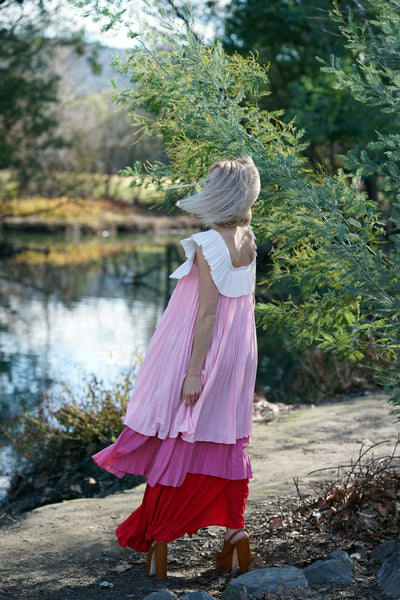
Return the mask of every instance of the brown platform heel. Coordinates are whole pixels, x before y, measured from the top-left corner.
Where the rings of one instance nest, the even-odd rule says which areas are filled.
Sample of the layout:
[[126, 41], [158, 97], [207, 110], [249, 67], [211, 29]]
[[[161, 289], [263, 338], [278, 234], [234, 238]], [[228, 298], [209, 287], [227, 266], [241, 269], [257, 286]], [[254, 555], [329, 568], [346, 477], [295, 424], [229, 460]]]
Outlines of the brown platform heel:
[[216, 560], [218, 569], [225, 571], [229, 571], [234, 568], [239, 567], [240, 572], [243, 574], [247, 572], [251, 561], [250, 543], [247, 535], [234, 543], [230, 541], [239, 533], [246, 530], [242, 529], [238, 529], [227, 539], [224, 540], [223, 549], [217, 553]]
[[167, 578], [167, 542], [153, 542], [148, 552], [147, 557], [147, 566], [146, 571], [149, 576], [155, 576], [159, 579], [163, 579]]

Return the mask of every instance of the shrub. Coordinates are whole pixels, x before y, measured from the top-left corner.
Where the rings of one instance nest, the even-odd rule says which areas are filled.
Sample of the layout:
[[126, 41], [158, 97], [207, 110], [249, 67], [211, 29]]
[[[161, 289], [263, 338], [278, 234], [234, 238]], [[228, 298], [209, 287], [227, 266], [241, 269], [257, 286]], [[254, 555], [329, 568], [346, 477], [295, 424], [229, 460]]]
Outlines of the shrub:
[[122, 481], [97, 467], [91, 456], [116, 440], [123, 427], [122, 419], [128, 402], [130, 391], [133, 386], [131, 372], [118, 380], [108, 387], [94, 378], [87, 386], [83, 396], [77, 398], [72, 389], [65, 385], [59, 386], [62, 391], [46, 396], [38, 409], [34, 412], [21, 414], [17, 419], [16, 425], [2, 426], [2, 431], [10, 441], [16, 453], [18, 469], [12, 479], [4, 505], [6, 511], [16, 513], [31, 509], [41, 505], [79, 497], [98, 496], [135, 486], [144, 481], [142, 477], [131, 475], [126, 476]]

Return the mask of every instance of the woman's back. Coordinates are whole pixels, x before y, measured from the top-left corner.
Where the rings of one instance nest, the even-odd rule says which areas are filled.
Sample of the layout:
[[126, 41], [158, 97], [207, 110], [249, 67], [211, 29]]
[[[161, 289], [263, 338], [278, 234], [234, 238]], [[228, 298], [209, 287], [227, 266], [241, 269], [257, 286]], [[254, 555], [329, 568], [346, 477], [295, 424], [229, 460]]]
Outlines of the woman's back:
[[255, 250], [254, 237], [251, 228], [248, 225], [244, 226], [229, 227], [219, 226], [214, 228], [222, 237], [228, 249], [233, 267], [238, 268], [247, 266], [253, 262], [255, 257]]

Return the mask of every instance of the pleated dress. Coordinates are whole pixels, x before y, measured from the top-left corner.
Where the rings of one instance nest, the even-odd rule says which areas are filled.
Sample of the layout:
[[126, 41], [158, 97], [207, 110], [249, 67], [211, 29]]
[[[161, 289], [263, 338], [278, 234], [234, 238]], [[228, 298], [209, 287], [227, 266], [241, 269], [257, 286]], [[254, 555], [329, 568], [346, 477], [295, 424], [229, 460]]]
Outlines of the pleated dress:
[[[145, 553], [153, 540], [170, 542], [187, 533], [191, 535], [200, 528], [212, 525], [239, 528], [244, 526], [243, 516], [248, 493], [248, 480], [252, 476], [247, 447], [252, 428], [252, 413], [257, 360], [257, 352], [253, 296], [255, 281], [255, 260], [247, 266], [233, 267], [225, 239], [215, 230], [211, 229], [193, 235], [181, 241], [187, 260], [169, 276], [179, 280], [148, 347], [146, 355], [140, 367], [124, 421], [125, 427], [115, 443], [96, 454], [93, 458], [100, 467], [120, 477], [127, 473], [146, 476], [147, 484], [142, 504], [115, 530], [120, 544]], [[219, 292], [214, 330], [201, 374], [202, 392], [196, 403], [186, 406], [180, 394], [192, 352], [195, 325], [199, 307], [199, 276], [195, 258], [197, 246], [201, 246], [203, 255], [209, 266], [212, 278]]]

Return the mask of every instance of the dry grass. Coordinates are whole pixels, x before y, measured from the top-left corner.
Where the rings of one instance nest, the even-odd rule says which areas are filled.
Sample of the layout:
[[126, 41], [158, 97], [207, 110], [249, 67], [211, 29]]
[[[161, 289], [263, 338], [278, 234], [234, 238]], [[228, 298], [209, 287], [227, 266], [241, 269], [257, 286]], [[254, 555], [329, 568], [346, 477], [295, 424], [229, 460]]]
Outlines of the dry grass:
[[26, 197], [10, 200], [7, 206], [7, 212], [6, 217], [16, 217], [34, 220], [41, 220], [47, 223], [51, 223], [61, 220], [71, 223], [82, 222], [98, 228], [105, 223], [111, 223], [118, 220], [122, 216], [132, 214], [138, 211], [131, 205], [104, 199], [90, 200], [83, 198], [71, 198], [67, 196], [63, 196], [54, 198], [46, 198], [40, 195], [36, 195], [31, 197]]
[[[73, 265], [80, 265], [92, 263], [106, 258], [112, 256], [117, 256], [131, 252], [135, 249], [136, 245], [134, 241], [129, 239], [123, 240], [91, 238], [72, 243], [68, 241], [46, 244], [39, 242], [29, 241], [20, 252], [13, 257], [13, 261], [21, 264], [36, 265], [46, 264], [58, 267]], [[158, 247], [153, 249], [158, 251]]]

